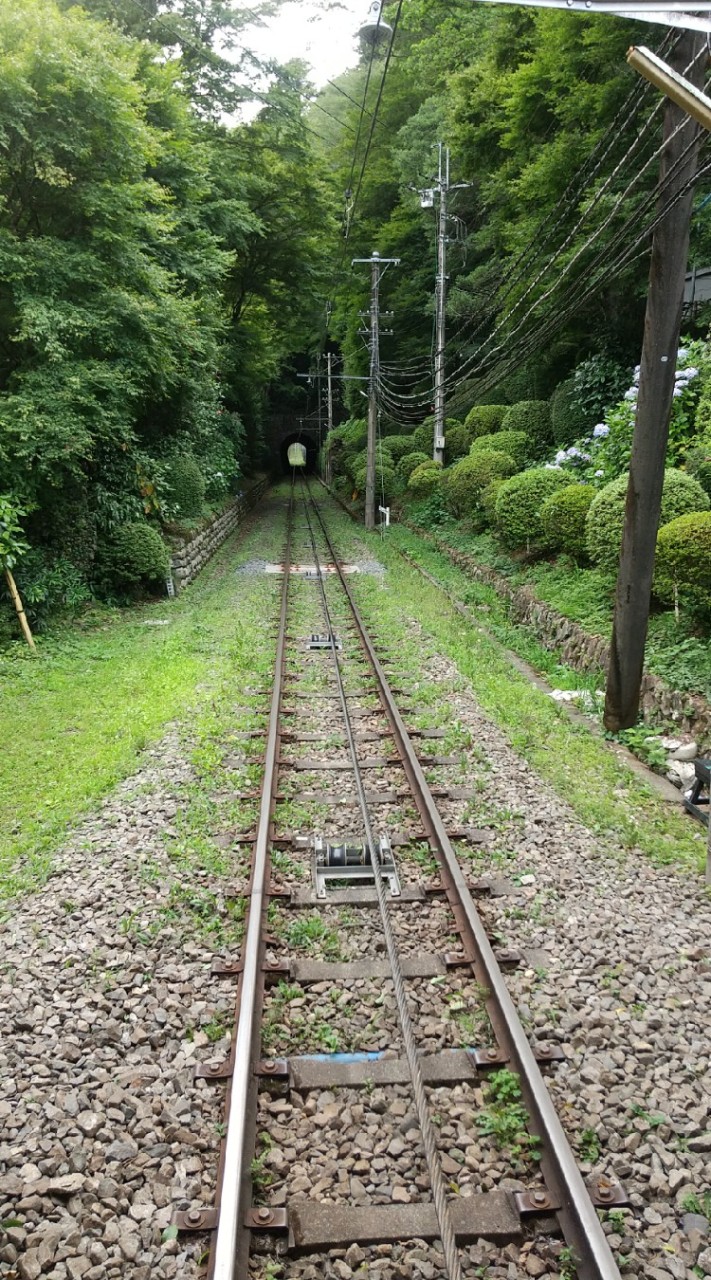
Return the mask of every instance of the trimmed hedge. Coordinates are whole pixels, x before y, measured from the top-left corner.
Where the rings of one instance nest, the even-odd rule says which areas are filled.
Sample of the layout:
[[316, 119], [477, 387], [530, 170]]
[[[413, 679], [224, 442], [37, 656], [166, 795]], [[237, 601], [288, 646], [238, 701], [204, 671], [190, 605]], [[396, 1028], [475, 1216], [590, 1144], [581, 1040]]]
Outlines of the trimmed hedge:
[[655, 594], [662, 600], [674, 601], [677, 595], [687, 596], [691, 601], [707, 605], [711, 588], [711, 511], [699, 511], [682, 515], [663, 525], [659, 530], [657, 538], [654, 583]]
[[536, 455], [540, 454], [551, 441], [552, 437], [551, 412], [549, 401], [529, 400], [516, 403], [508, 409], [501, 425], [500, 429], [525, 433], [529, 439], [531, 449]]
[[495, 520], [495, 515], [496, 501], [501, 488], [506, 481], [503, 479], [495, 479], [482, 491], [479, 502], [487, 522], [491, 525]]
[[[586, 543], [589, 555], [594, 564], [604, 571], [615, 573], [618, 566], [624, 518], [628, 479], [626, 474], [614, 480], [599, 491], [590, 507], [586, 521]], [[661, 509], [660, 525], [665, 525], [680, 516], [709, 509], [709, 498], [698, 481], [684, 473], [669, 467], [665, 472]]]
[[428, 459], [413, 470], [408, 481], [408, 488], [414, 496], [419, 498], [431, 496], [440, 485], [442, 473], [441, 465], [432, 459]]
[[589, 485], [571, 484], [555, 492], [545, 500], [540, 510], [540, 521], [544, 532], [546, 544], [550, 549], [563, 551], [578, 559], [586, 557], [586, 519], [589, 508], [596, 495], [595, 490]]
[[205, 495], [206, 483], [199, 466], [192, 457], [185, 455], [174, 459], [170, 465], [168, 473], [168, 480], [171, 499], [176, 505], [181, 516], [189, 518], [201, 515]]
[[469, 516], [477, 506], [483, 492], [494, 480], [513, 475], [516, 469], [516, 465], [512, 458], [500, 452], [482, 450], [475, 455], [470, 454], [444, 473], [444, 496], [445, 504], [452, 514], [459, 516]]
[[[386, 499], [390, 499], [399, 488], [399, 480], [394, 467], [385, 462], [381, 465], [376, 463], [375, 486], [376, 498], [380, 496], [384, 488]], [[362, 464], [354, 471], [354, 486], [360, 495], [364, 495], [366, 486], [366, 465]]]
[[405, 455], [414, 451], [415, 447], [414, 437], [411, 434], [406, 436], [388, 436], [382, 439], [382, 449], [388, 453], [392, 459], [394, 464], [397, 464]]
[[464, 425], [471, 441], [480, 436], [488, 435], [499, 431], [509, 408], [509, 405], [483, 404], [474, 406], [467, 415], [464, 421]]
[[545, 468], [533, 468], [514, 476], [503, 484], [497, 496], [495, 510], [495, 520], [503, 542], [510, 548], [531, 547], [540, 545], [545, 537], [540, 518], [540, 511], [544, 503], [553, 493], [569, 484], [569, 477], [559, 470]]
[[464, 424], [457, 422], [448, 427], [445, 438], [445, 461], [448, 466], [459, 459], [467, 455], [469, 448], [469, 435]]
[[113, 535], [103, 557], [106, 569], [111, 579], [120, 586], [133, 588], [141, 586], [147, 587], [165, 581], [169, 570], [169, 552], [159, 532], [147, 523], [136, 521], [120, 526]]
[[502, 431], [476, 438], [471, 445], [470, 451], [472, 455], [482, 450], [502, 452], [513, 458], [519, 469], [523, 468], [528, 458], [530, 451], [530, 446], [528, 438], [525, 433], [517, 431]]
[[415, 448], [430, 458], [432, 457], [434, 436], [434, 420], [431, 416], [418, 426], [412, 434]]
[[407, 454], [400, 459], [397, 468], [398, 472], [404, 480], [407, 480], [414, 469], [423, 463], [429, 461], [434, 461], [420, 449]]

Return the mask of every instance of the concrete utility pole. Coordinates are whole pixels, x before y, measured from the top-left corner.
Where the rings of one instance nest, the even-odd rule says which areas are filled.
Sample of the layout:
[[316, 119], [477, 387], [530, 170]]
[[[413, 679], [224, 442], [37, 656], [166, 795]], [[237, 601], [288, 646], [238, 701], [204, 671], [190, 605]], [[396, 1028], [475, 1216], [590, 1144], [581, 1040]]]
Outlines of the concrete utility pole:
[[[327, 352], [327, 441], [330, 434], [333, 429], [333, 407], [332, 384], [332, 352]], [[326, 483], [330, 484], [331, 479], [327, 445], [326, 454]]]
[[443, 465], [444, 460], [445, 432], [445, 367], [447, 275], [447, 248], [448, 192], [472, 185], [468, 183], [450, 184], [450, 149], [440, 142], [438, 146], [439, 155], [437, 184], [435, 188], [420, 190], [422, 208], [431, 208], [434, 202], [434, 190], [439, 193], [437, 245], [437, 269], [435, 295], [436, 327], [434, 366], [434, 412], [433, 459]]
[[[446, 308], [447, 274], [446, 267], [447, 241], [447, 198], [449, 187], [450, 150], [439, 143], [438, 185], [439, 195], [438, 226], [438, 249], [436, 291], [436, 339], [434, 373], [434, 418], [433, 459], [443, 466], [444, 460], [445, 414], [445, 376]], [[443, 174], [443, 150], [445, 161]]]
[[[636, 414], [606, 690], [604, 724], [612, 732], [633, 726], [638, 716], [657, 535], [659, 520], [687, 263], [694, 179], [697, 167], [699, 125], [670, 100], [664, 112], [664, 140], [668, 140], [661, 157], [660, 186], [673, 174], [659, 198], [659, 212], [669, 209], [654, 232]], [[683, 32], [669, 61], [697, 87], [703, 85], [706, 38], [694, 32]], [[697, 144], [684, 153], [696, 136]]]
[[379, 371], [379, 288], [382, 275], [389, 265], [399, 265], [400, 259], [383, 259], [376, 250], [369, 259], [353, 259], [352, 264], [368, 263], [371, 267], [371, 296], [369, 314], [369, 341], [370, 363], [368, 405], [367, 459], [365, 505], [365, 529], [375, 529], [375, 491], [376, 469], [377, 413], [377, 395]]

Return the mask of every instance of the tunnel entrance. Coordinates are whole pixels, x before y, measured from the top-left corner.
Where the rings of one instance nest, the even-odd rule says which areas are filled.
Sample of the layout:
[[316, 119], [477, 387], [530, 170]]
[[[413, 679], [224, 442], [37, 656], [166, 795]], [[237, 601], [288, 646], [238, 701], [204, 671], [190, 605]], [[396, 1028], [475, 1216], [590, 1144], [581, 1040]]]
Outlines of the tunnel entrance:
[[318, 456], [318, 440], [316, 436], [309, 433], [297, 431], [284, 437], [280, 443], [280, 466], [283, 474], [291, 473], [291, 468], [288, 462], [288, 448], [293, 443], [302, 443], [306, 449], [306, 465], [304, 469], [309, 474], [317, 472]]

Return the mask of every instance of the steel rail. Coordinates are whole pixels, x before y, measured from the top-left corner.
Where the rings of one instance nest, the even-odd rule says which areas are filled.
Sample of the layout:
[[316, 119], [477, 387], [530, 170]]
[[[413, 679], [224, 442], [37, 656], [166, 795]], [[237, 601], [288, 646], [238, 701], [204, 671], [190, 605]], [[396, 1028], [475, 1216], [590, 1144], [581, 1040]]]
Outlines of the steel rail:
[[234, 1280], [240, 1231], [246, 1207], [244, 1201], [251, 1188], [250, 1168], [247, 1160], [248, 1114], [248, 1099], [256, 1054], [254, 1048], [262, 922], [266, 894], [273, 809], [276, 795], [280, 716], [285, 660], [286, 622], [290, 573], [293, 503], [293, 480], [287, 519], [287, 535], [278, 637], [258, 825], [255, 844], [247, 930], [242, 949], [243, 968], [238, 997], [239, 1005], [227, 1128], [223, 1157], [222, 1179], [219, 1190], [219, 1217], [210, 1263], [211, 1280]]
[[476, 956], [472, 963], [478, 981], [490, 991], [487, 1008], [499, 1044], [505, 1048], [518, 1075], [533, 1131], [542, 1144], [540, 1162], [547, 1188], [558, 1200], [557, 1216], [567, 1244], [573, 1249], [579, 1280], [621, 1280], [620, 1273], [509, 992], [425, 776], [383, 670], [366, 629], [320, 511], [309, 490], [310, 498], [350, 607], [360, 639], [378, 685], [382, 701], [424, 827], [438, 853], [448, 900], [462, 914]]
[[[363, 820], [386, 944], [417, 1115], [430, 1178], [434, 1204], [442, 1243], [448, 1280], [461, 1280], [462, 1275], [453, 1222], [448, 1203], [445, 1181], [425, 1089], [396, 942], [389, 911], [367, 799], [334, 636], [331, 615], [325, 590], [314, 534], [307, 503], [304, 498], [304, 507], [309, 530], [336, 677], [344, 724], [361, 814]], [[307, 482], [305, 488], [312, 502]]]

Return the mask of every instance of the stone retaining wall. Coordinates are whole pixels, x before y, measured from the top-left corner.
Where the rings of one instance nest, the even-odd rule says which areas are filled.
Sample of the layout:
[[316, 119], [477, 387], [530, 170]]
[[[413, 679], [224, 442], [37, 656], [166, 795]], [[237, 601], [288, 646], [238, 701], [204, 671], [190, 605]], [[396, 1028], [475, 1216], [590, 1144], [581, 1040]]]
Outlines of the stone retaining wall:
[[270, 481], [265, 477], [260, 479], [247, 490], [229, 502], [221, 512], [211, 518], [202, 528], [175, 546], [171, 558], [171, 577], [176, 594], [192, 582], [205, 564], [243, 520], [248, 511], [260, 500]]
[[[609, 659], [609, 645], [603, 638], [589, 634], [579, 625], [537, 598], [528, 586], [516, 587], [494, 569], [480, 564], [469, 554], [452, 548], [441, 538], [401, 518], [401, 522], [414, 533], [430, 542], [471, 578], [488, 584], [507, 602], [511, 618], [515, 623], [527, 626], [544, 646], [559, 655], [567, 665], [582, 673], [597, 675], [603, 683]], [[664, 680], [650, 673], [645, 673], [642, 685], [641, 704], [646, 722], [652, 725], [675, 725], [679, 730], [691, 735], [698, 744], [702, 754], [711, 750], [711, 706], [703, 697], [673, 690]]]

